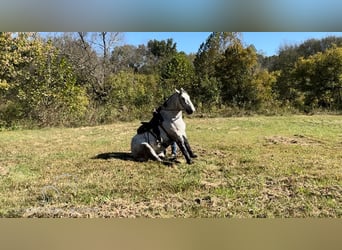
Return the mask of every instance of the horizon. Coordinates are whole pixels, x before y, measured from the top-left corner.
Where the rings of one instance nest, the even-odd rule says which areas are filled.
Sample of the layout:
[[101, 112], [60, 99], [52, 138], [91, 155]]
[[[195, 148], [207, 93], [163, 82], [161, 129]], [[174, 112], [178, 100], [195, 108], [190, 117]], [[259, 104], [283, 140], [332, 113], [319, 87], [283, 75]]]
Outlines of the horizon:
[[[252, 45], [256, 48], [257, 52], [266, 56], [273, 56], [278, 54], [279, 49], [285, 45], [295, 45], [300, 44], [310, 39], [321, 39], [332, 36], [342, 37], [342, 32], [241, 32], [242, 36], [242, 42], [247, 46]], [[144, 44], [146, 45], [149, 40], [165, 40], [171, 37], [176, 44], [178, 51], [182, 51], [188, 54], [197, 52], [201, 44], [206, 41], [211, 32], [124, 32], [124, 44], [136, 46]]]
[[[252, 45], [256, 48], [257, 53], [268, 57], [277, 55], [280, 49], [286, 45], [299, 45], [310, 39], [317, 39], [319, 40], [331, 36], [342, 37], [342, 32], [240, 32], [242, 35], [242, 43], [246, 46]], [[121, 41], [118, 42], [116, 46], [129, 45], [136, 46], [143, 45], [147, 45], [148, 41], [153, 40], [166, 40], [170, 38], [176, 43], [177, 51], [186, 53], [187, 54], [197, 54], [201, 44], [204, 43], [212, 32], [120, 32], [122, 35]], [[51, 35], [61, 34], [63, 32], [38, 32], [44, 37]]]

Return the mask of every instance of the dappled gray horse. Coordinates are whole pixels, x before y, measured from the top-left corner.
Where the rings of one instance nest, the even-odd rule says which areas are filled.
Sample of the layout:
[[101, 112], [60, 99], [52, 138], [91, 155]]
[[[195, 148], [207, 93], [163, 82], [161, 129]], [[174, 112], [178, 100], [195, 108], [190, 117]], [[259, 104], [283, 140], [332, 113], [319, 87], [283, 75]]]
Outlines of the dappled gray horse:
[[178, 90], [165, 101], [165, 103], [156, 110], [150, 123], [145, 123], [147, 129], [139, 128], [140, 132], [133, 137], [131, 141], [131, 151], [134, 158], [139, 161], [146, 161], [150, 159], [162, 162], [163, 160], [165, 150], [174, 140], [183, 154], [188, 164], [192, 163], [192, 158], [198, 157], [193, 152], [188, 141], [185, 130], [186, 130], [186, 126], [182, 116], [182, 112], [184, 109], [187, 114], [192, 114], [195, 110], [194, 105], [193, 105], [187, 92], [182, 89]]

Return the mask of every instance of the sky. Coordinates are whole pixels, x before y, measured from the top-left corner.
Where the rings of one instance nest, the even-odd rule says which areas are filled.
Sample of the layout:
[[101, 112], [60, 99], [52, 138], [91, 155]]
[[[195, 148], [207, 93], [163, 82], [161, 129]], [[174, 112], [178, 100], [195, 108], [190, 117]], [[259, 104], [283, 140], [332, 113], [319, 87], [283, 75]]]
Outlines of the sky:
[[[319, 39], [333, 35], [342, 37], [342, 32], [242, 32], [242, 40], [245, 45], [254, 45], [258, 52], [266, 56], [276, 55], [281, 47], [285, 45], [289, 45], [300, 44], [309, 39], [314, 38]], [[146, 45], [149, 40], [165, 40], [171, 37], [175, 43], [176, 42], [178, 51], [183, 51], [188, 54], [197, 52], [201, 44], [206, 41], [211, 32], [126, 32], [124, 35], [124, 43], [137, 46], [142, 44]]]

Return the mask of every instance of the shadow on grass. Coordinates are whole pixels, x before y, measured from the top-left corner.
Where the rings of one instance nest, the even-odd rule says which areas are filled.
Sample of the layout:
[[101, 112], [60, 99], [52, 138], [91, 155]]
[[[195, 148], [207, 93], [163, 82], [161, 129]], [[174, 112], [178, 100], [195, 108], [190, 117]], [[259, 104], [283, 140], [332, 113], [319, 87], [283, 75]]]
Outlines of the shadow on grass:
[[106, 160], [111, 159], [118, 159], [128, 161], [135, 161], [135, 160], [131, 154], [132, 153], [124, 152], [110, 152], [106, 153], [102, 153], [95, 156], [90, 159], [102, 159]]
[[[106, 153], [102, 153], [95, 156], [90, 159], [101, 159], [105, 160], [112, 159], [118, 159], [128, 161], [133, 161], [137, 162], [133, 157], [131, 153], [125, 152], [110, 152]], [[180, 161], [179, 161], [174, 158], [175, 159], [164, 159], [161, 163], [167, 166], [172, 166], [175, 164], [180, 164]]]

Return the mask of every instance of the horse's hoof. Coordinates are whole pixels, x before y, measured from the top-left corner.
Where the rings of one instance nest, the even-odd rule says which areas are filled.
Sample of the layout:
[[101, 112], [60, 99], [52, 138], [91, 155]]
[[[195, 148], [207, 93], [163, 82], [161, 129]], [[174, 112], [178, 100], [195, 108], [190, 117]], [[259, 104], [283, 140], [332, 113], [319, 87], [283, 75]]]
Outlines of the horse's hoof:
[[177, 160], [177, 156], [173, 155], [168, 159], [171, 161], [176, 161]]
[[173, 166], [173, 162], [167, 161], [162, 161], [162, 162], [165, 166], [172, 167]]
[[193, 154], [192, 153], [191, 158], [197, 158], [198, 156], [199, 155]]
[[181, 164], [181, 161], [180, 161], [176, 159], [172, 161], [173, 163], [177, 164]]

